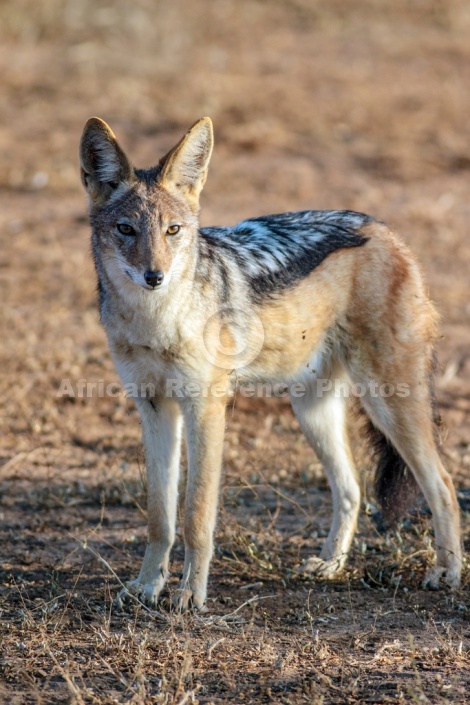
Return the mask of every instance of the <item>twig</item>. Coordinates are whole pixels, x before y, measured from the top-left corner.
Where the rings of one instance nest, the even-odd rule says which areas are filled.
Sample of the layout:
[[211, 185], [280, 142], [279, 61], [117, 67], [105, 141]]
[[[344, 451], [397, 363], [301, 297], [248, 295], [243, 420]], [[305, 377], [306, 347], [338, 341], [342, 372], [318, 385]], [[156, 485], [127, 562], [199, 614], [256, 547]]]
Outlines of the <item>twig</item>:
[[109, 571], [117, 581], [128, 597], [138, 603], [138, 605], [142, 608], [154, 619], [159, 619], [167, 624], [171, 621], [169, 617], [158, 611], [149, 608], [135, 595], [130, 592], [125, 584], [120, 579], [114, 570], [106, 560], [96, 551], [88, 545], [86, 541], [84, 542], [81, 541], [69, 532], [70, 536], [81, 545], [83, 549], [88, 551], [98, 559]]
[[222, 637], [216, 641], [208, 650], [208, 659], [210, 660], [212, 656], [212, 651], [219, 645], [223, 642], [225, 641], [226, 637]]
[[195, 688], [191, 691], [189, 691], [183, 695], [183, 698], [176, 704], [179, 705], [184, 705], [188, 702], [190, 697], [192, 698], [194, 703], [194, 696], [201, 687], [201, 685], [197, 683], [196, 688]]
[[251, 598], [243, 603], [233, 611], [225, 615], [212, 615], [205, 618], [200, 616], [200, 620], [201, 620], [205, 626], [210, 626], [219, 622], [228, 622], [233, 620], [239, 611], [245, 607], [250, 604], [261, 600], [273, 598], [274, 596], [270, 595], [264, 596], [258, 596], [256, 595]]

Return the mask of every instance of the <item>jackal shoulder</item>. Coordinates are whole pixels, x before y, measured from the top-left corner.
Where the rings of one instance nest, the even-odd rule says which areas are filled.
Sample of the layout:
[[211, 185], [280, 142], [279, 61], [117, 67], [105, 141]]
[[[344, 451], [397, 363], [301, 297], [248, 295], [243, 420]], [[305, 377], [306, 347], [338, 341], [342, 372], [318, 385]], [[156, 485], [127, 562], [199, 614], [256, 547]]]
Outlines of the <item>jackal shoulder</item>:
[[364, 226], [377, 222], [372, 217], [362, 213], [344, 210], [311, 210], [270, 215], [245, 220], [232, 227], [216, 228], [201, 228], [200, 233], [201, 238], [200, 249], [204, 256], [211, 258], [213, 266], [223, 269], [229, 264], [245, 282], [249, 288], [252, 300], [259, 301], [266, 297], [271, 297], [295, 285], [316, 269], [329, 255], [340, 250], [361, 247], [370, 239], [363, 231]]

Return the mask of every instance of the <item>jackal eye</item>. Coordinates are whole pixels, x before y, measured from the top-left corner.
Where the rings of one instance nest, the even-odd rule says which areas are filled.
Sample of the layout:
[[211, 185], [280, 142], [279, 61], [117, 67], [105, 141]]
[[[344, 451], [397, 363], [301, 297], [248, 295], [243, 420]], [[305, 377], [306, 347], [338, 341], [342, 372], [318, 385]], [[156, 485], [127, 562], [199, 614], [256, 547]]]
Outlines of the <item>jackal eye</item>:
[[180, 226], [175, 224], [174, 225], [170, 225], [167, 230], [167, 234], [170, 235], [176, 235], [180, 230]]
[[117, 226], [117, 230], [123, 235], [130, 236], [134, 236], [136, 233], [133, 227], [126, 223], [118, 223]]

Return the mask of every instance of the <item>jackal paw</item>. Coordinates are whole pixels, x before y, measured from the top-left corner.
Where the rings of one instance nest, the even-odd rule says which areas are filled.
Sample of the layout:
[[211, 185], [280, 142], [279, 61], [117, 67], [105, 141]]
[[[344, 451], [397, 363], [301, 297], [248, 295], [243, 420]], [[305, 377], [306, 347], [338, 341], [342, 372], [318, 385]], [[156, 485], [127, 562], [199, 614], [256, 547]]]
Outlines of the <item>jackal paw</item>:
[[423, 587], [428, 587], [431, 589], [439, 589], [440, 585], [441, 577], [444, 577], [445, 582], [452, 588], [456, 588], [460, 586], [461, 571], [459, 566], [446, 567], [446, 566], [435, 565], [428, 570], [422, 584]]
[[316, 576], [327, 580], [335, 578], [342, 570], [344, 563], [344, 558], [333, 558], [327, 560], [314, 556], [306, 560], [299, 568], [299, 572]]
[[163, 577], [154, 583], [146, 584], [141, 583], [139, 579], [128, 581], [118, 594], [116, 601], [118, 606], [121, 610], [125, 602], [129, 602], [132, 596], [136, 597], [141, 602], [152, 609], [156, 609], [159, 597], [165, 582]]
[[199, 593], [187, 586], [185, 587], [180, 587], [176, 592], [172, 600], [172, 606], [174, 610], [181, 612], [193, 609], [204, 612], [208, 610], [205, 604], [205, 595]]

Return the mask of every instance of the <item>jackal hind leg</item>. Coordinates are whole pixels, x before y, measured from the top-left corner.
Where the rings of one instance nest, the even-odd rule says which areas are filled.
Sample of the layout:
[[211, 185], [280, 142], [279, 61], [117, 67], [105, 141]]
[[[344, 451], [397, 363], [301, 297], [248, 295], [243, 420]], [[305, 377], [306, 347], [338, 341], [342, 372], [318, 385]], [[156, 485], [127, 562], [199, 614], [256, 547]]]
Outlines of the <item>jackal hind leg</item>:
[[182, 413], [173, 399], [139, 399], [137, 403], [142, 422], [142, 433], [146, 462], [148, 506], [148, 542], [139, 575], [135, 580], [128, 582], [118, 597], [119, 602], [131, 593], [150, 607], [155, 607], [168, 576], [169, 559], [170, 551], [174, 541], [175, 533], [182, 424]]
[[[462, 567], [459, 508], [452, 479], [442, 463], [435, 441], [430, 397], [426, 385], [418, 385], [410, 383], [407, 388], [408, 395], [404, 396], [365, 398], [364, 405], [373, 423], [380, 429], [393, 445], [413, 474], [431, 510], [435, 537], [436, 563], [427, 573], [423, 584], [434, 588], [438, 588], [441, 577], [452, 587], [459, 586]], [[412, 379], [421, 378], [417, 370]]]
[[332, 492], [333, 518], [329, 534], [319, 557], [312, 557], [305, 562], [301, 568], [302, 572], [313, 573], [325, 578], [332, 578], [344, 567], [356, 528], [360, 502], [360, 491], [346, 427], [347, 401], [344, 397], [335, 393], [334, 384], [331, 390], [323, 391], [319, 396], [312, 386], [302, 398], [291, 397], [293, 408], [304, 434], [322, 464]]

